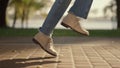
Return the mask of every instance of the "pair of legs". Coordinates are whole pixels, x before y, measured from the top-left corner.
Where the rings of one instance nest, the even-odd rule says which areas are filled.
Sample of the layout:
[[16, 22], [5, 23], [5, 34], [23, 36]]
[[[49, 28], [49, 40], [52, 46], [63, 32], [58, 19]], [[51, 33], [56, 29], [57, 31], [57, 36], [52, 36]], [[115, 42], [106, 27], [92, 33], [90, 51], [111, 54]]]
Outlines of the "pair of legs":
[[[54, 56], [57, 56], [58, 55], [55, 49], [54, 50], [53, 42], [52, 38], [50, 36], [54, 29], [57, 24], [61, 18], [68, 7], [71, 1], [72, 0], [56, 0], [49, 13], [45, 21], [44, 22], [43, 26], [41, 27], [39, 32], [34, 36], [33, 41], [39, 45], [40, 45], [41, 48], [48, 53]], [[92, 0], [75, 0], [74, 4], [73, 5], [68, 12], [67, 16], [64, 18], [61, 24], [66, 27], [69, 27], [74, 30], [80, 33], [84, 34], [89, 35], [89, 32], [85, 29], [80, 26], [82, 25], [79, 25], [79, 19], [82, 18], [86, 19], [88, 15], [88, 13], [90, 9], [92, 2]]]
[[[61, 18], [68, 7], [71, 2], [71, 0], [56, 0], [51, 9], [45, 21], [44, 22], [43, 26], [40, 28], [40, 31], [47, 35], [50, 35], [57, 24]], [[75, 0], [74, 4], [73, 5], [68, 12], [70, 12], [76, 15], [77, 16], [78, 16], [85, 19], [87, 18], [88, 14], [89, 11], [93, 0]]]

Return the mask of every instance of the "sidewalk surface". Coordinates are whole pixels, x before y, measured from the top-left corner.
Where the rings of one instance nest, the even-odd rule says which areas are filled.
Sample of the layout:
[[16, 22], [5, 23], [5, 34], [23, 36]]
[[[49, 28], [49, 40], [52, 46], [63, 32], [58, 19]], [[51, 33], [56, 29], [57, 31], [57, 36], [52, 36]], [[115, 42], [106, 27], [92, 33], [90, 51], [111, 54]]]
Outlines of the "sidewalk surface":
[[120, 68], [120, 38], [112, 38], [90, 37], [55, 37], [54, 40], [56, 49], [60, 55], [59, 56], [55, 58], [51, 56], [42, 50], [38, 45], [34, 44], [31, 40], [33, 38], [29, 37], [12, 37], [6, 38], [2, 37], [4, 38], [0, 38], [0, 68]]

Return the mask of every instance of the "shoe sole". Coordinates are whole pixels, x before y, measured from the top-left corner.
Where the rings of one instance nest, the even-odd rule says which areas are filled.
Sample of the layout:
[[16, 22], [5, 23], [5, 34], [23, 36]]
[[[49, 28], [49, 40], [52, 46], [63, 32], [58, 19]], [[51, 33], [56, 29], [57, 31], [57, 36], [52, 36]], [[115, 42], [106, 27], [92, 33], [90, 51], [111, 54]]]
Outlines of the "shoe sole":
[[69, 25], [65, 24], [63, 22], [60, 24], [67, 28], [71, 28], [72, 30], [85, 36], [87, 36], [89, 35], [79, 32], [76, 30], [70, 27]]
[[36, 44], [37, 44], [46, 52], [51, 55], [56, 57], [58, 55], [53, 54], [44, 48], [37, 40], [33, 38], [32, 41]]

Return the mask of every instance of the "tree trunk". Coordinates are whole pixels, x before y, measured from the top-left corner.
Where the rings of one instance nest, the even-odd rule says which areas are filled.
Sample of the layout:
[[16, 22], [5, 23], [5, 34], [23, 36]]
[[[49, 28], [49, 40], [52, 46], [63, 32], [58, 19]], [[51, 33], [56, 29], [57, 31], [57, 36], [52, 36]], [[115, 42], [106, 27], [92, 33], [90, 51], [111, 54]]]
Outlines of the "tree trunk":
[[120, 28], [120, 0], [116, 0], [117, 8], [117, 16], [118, 28]]
[[25, 18], [25, 9], [23, 9], [21, 20], [21, 27], [24, 28], [24, 24]]
[[17, 18], [17, 8], [15, 6], [15, 10], [13, 23], [12, 28], [15, 28], [15, 26]]
[[28, 28], [28, 24], [29, 16], [30, 9], [28, 7], [26, 10], [25, 18], [26, 16], [25, 20], [26, 18], [26, 28]]
[[6, 22], [6, 11], [9, 0], [0, 0], [0, 28], [7, 27]]

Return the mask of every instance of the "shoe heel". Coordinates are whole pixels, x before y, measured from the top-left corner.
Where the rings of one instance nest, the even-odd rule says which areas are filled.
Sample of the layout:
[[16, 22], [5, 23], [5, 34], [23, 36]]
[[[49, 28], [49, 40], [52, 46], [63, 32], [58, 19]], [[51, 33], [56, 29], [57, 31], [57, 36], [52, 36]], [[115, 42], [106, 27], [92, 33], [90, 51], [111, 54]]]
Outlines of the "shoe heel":
[[67, 28], [70, 27], [62, 22], [61, 25], [62, 25]]
[[32, 41], [36, 44], [40, 44], [33, 38]]

